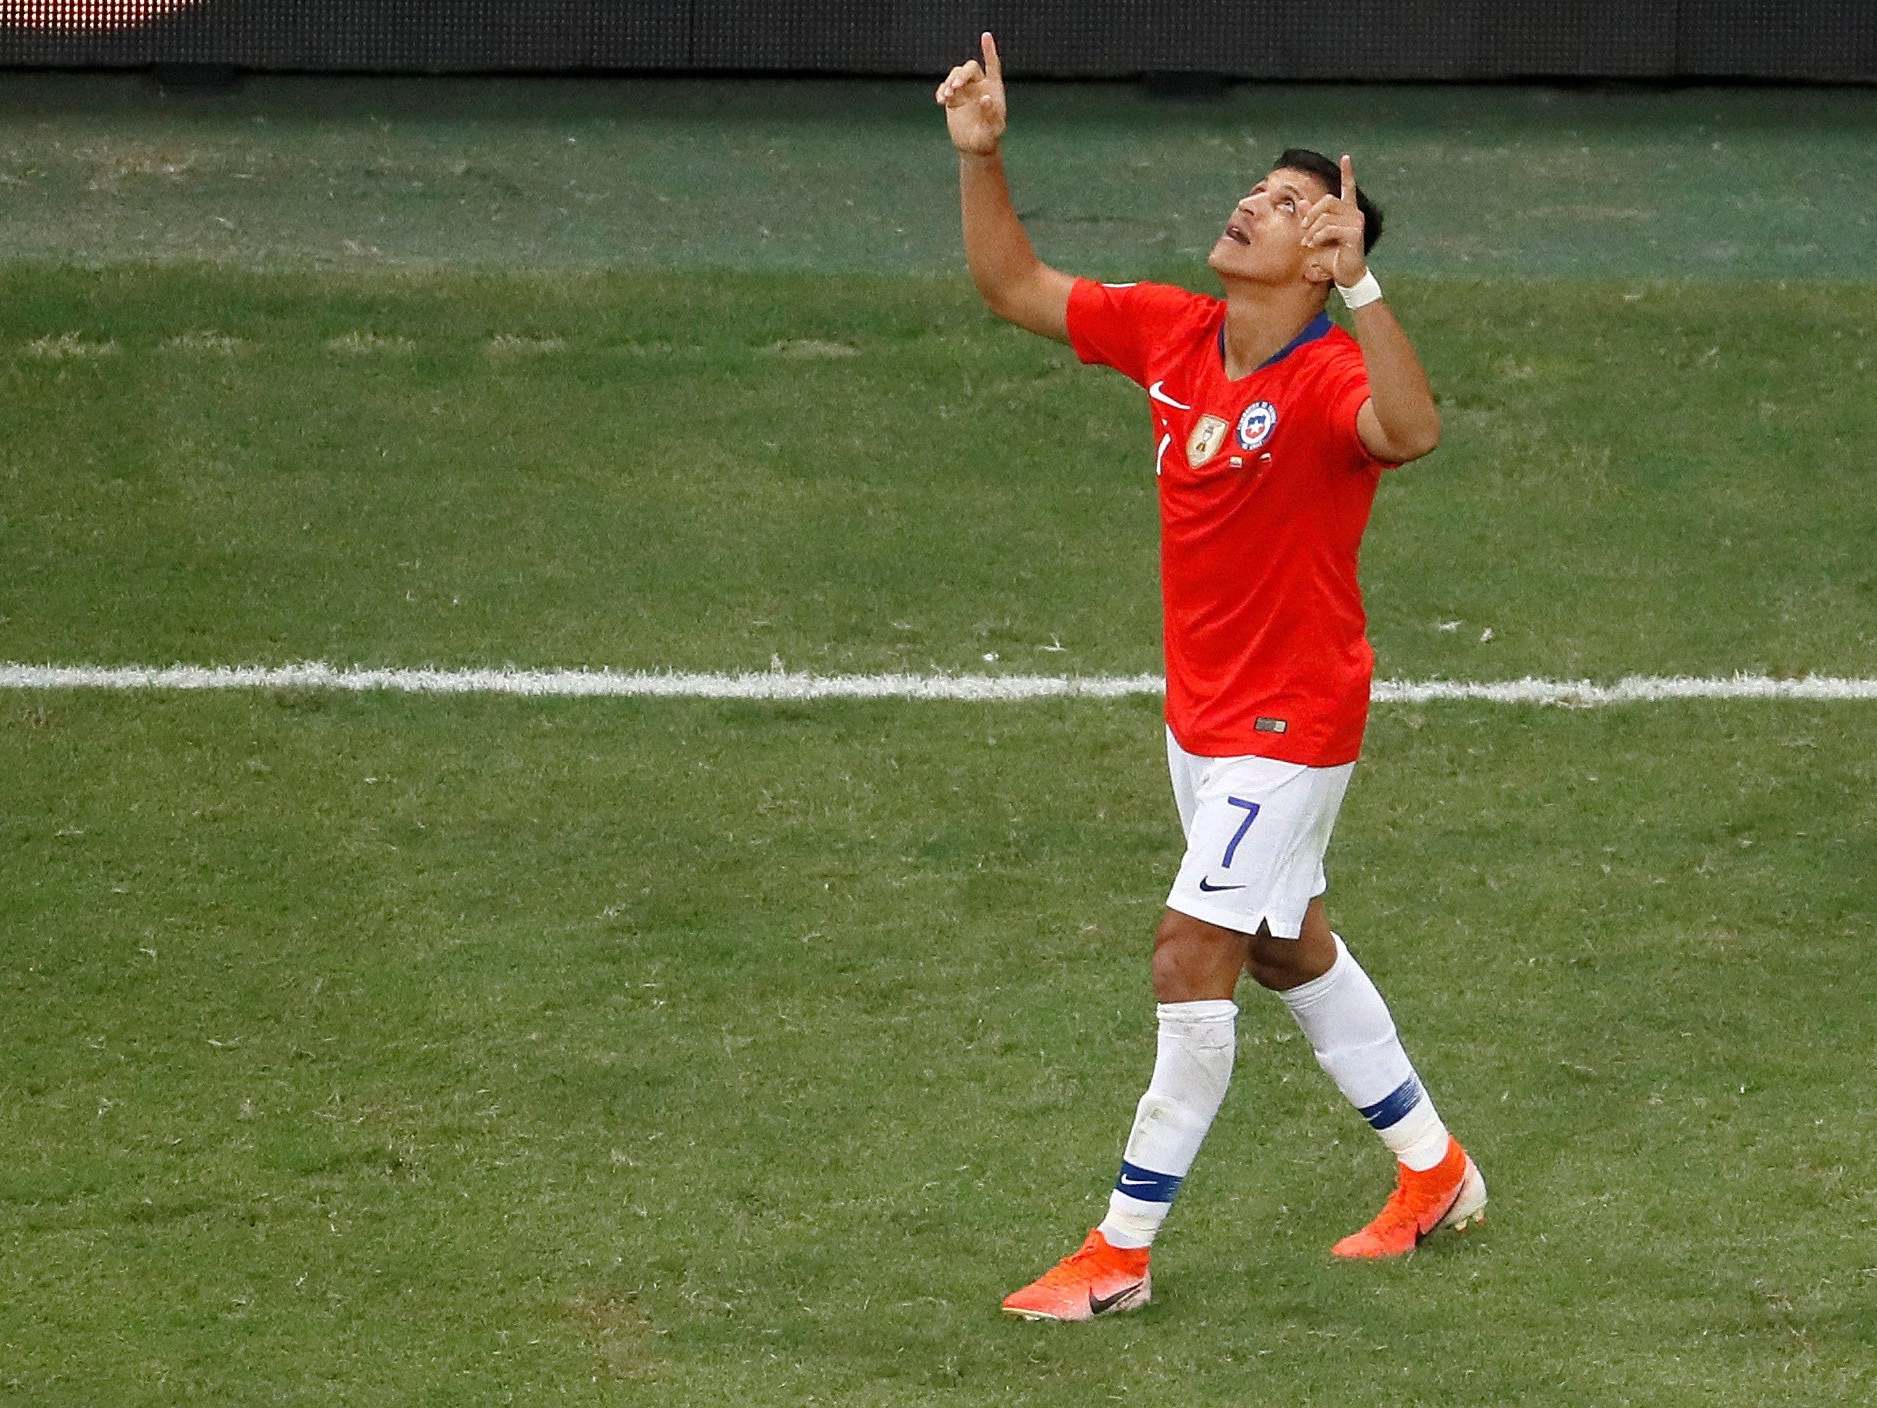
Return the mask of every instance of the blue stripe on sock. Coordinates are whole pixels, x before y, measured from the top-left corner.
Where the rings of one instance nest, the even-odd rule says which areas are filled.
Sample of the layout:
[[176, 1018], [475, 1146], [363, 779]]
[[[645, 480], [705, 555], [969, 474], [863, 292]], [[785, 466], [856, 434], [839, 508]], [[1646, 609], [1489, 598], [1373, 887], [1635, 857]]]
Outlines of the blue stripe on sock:
[[1116, 1190], [1130, 1197], [1149, 1202], [1170, 1203], [1173, 1199], [1183, 1181], [1183, 1177], [1152, 1171], [1132, 1164], [1124, 1159], [1115, 1186]]
[[1405, 1081], [1382, 1100], [1370, 1106], [1360, 1107], [1360, 1113], [1376, 1131], [1387, 1129], [1401, 1120], [1424, 1098], [1423, 1088], [1415, 1075], [1411, 1074]]

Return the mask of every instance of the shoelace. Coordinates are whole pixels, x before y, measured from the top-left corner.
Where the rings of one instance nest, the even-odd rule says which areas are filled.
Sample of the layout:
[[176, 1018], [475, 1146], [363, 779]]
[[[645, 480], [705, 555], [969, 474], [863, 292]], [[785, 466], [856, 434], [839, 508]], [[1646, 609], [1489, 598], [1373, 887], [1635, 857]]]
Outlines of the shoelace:
[[1068, 1283], [1077, 1279], [1077, 1272], [1084, 1263], [1094, 1260], [1098, 1254], [1097, 1248], [1084, 1246], [1044, 1274], [1040, 1284], [1052, 1286]]
[[1098, 1261], [1102, 1258], [1103, 1248], [1091, 1243], [1083, 1246], [1045, 1273], [1039, 1283], [1050, 1287], [1077, 1282], [1080, 1270], [1085, 1264]]

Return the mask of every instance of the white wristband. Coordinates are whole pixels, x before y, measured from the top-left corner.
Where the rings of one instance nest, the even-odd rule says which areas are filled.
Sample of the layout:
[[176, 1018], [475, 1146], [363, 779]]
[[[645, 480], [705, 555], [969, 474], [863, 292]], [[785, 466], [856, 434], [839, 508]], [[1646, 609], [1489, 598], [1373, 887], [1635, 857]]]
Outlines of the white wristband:
[[1371, 269], [1353, 285], [1348, 287], [1337, 285], [1338, 291], [1342, 296], [1346, 306], [1352, 310], [1357, 309], [1379, 300], [1383, 297], [1382, 290]]

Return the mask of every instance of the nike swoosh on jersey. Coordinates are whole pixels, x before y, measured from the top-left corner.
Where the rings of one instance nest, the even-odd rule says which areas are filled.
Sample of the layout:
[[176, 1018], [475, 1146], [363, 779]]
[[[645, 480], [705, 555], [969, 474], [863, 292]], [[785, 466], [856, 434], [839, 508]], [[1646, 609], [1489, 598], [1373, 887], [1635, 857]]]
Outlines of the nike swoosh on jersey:
[[1164, 380], [1158, 380], [1147, 389], [1151, 398], [1178, 409], [1185, 410], [1191, 410], [1191, 406], [1174, 399], [1164, 391]]
[[1235, 890], [1246, 888], [1245, 884], [1225, 885], [1219, 885], [1211, 884], [1206, 878], [1202, 877], [1198, 886], [1201, 891], [1209, 893], [1215, 892]]

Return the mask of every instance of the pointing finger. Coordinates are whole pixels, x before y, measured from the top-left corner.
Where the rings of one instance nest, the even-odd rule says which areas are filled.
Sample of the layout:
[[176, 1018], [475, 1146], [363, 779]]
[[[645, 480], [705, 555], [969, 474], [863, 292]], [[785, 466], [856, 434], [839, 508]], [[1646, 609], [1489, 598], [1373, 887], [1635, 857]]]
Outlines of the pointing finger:
[[981, 40], [985, 72], [990, 81], [995, 84], [1002, 84], [1001, 61], [993, 35], [987, 31], [981, 35]]
[[1342, 154], [1340, 161], [1341, 187], [1341, 198], [1345, 200], [1355, 199], [1356, 191], [1356, 186], [1351, 157], [1347, 154]]

